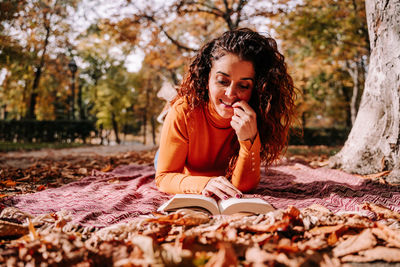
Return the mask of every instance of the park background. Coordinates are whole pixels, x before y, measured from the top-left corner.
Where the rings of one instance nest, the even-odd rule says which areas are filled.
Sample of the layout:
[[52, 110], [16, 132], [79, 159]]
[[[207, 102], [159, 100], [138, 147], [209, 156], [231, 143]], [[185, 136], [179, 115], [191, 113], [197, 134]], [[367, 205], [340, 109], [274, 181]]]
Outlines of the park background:
[[[20, 265], [95, 266], [99, 265], [116, 266], [153, 262], [175, 263], [187, 260], [198, 266], [221, 266], [239, 261], [295, 266], [336, 266], [350, 262], [354, 266], [397, 266], [400, 261], [399, 219], [400, 145], [400, 2], [396, 0], [337, 1], [221, 0], [128, 1], [11, 0], [0, 3], [0, 238], [0, 262], [5, 261], [11, 266]], [[164, 201], [160, 196], [149, 201], [150, 191], [143, 185], [150, 185], [155, 193], [153, 162], [160, 125], [156, 119], [166, 103], [160, 96], [160, 90], [177, 86], [189, 61], [201, 44], [226, 30], [239, 27], [249, 27], [277, 39], [299, 92], [296, 104], [298, 116], [288, 150], [281, 162], [264, 170], [261, 184], [268, 186], [264, 194], [277, 197], [275, 204], [286, 207], [284, 198], [313, 204], [300, 211], [292, 206], [260, 221], [260, 216], [229, 218], [229, 224], [212, 221], [210, 227], [205, 227], [199, 214], [174, 213], [148, 220], [127, 209], [140, 207], [140, 203], [152, 203], [152, 211]], [[101, 229], [75, 227], [71, 220], [98, 222], [102, 215], [117, 214], [111, 224], [130, 217], [135, 220]], [[63, 213], [66, 206], [71, 212], [89, 212], [82, 217]], [[26, 151], [48, 146], [75, 148]], [[193, 225], [202, 230], [190, 236]], [[204, 237], [209, 238], [207, 243], [192, 242]], [[149, 210], [140, 208], [140, 214], [148, 215]], [[112, 192], [118, 199], [108, 201]], [[341, 210], [334, 214], [328, 208]], [[357, 265], [354, 261], [371, 263]], [[151, 145], [151, 149], [137, 142]]]
[[185, 1], [181, 0], [161, 1], [156, 0], [148, 1], [29, 0], [1, 2], [0, 41], [0, 145], [2, 151], [31, 147], [34, 142], [38, 148], [51, 143], [55, 146], [68, 146], [85, 142], [95, 144], [121, 143], [133, 140], [156, 145], [160, 128], [157, 119], [166, 102], [157, 95], [162, 86], [178, 86], [184, 72], [191, 58], [203, 43], [229, 29], [248, 27], [277, 39], [281, 52], [285, 55], [288, 67], [298, 90], [298, 97], [296, 101], [298, 119], [294, 128], [303, 130], [303, 136], [295, 129], [290, 140], [290, 144], [323, 145], [337, 146], [343, 144], [355, 120], [367, 73], [370, 52], [364, 1], [358, 0], [254, 1], [233, 0], [227, 1]]

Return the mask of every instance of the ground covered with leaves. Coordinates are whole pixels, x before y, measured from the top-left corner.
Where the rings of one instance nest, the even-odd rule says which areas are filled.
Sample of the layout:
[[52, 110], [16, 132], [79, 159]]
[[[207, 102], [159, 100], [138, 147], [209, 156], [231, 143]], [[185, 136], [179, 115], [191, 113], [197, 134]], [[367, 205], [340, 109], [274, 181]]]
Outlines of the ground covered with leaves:
[[13, 235], [1, 237], [6, 240], [1, 242], [0, 261], [9, 266], [39, 265], [47, 266], [226, 266], [345, 266], [349, 263], [362, 262], [400, 262], [400, 215], [380, 206], [367, 205], [363, 207], [375, 213], [377, 220], [373, 221], [367, 218], [354, 214], [335, 215], [321, 206], [314, 206], [301, 210], [291, 207], [285, 210], [279, 210], [266, 214], [249, 216], [244, 214], [211, 217], [204, 213], [183, 209], [167, 215], [159, 214], [137, 218], [127, 223], [114, 225], [98, 230], [88, 228], [82, 229], [70, 227], [68, 215], [59, 213], [44, 215], [33, 218], [28, 215], [10, 208], [4, 209], [0, 216], [2, 220], [0, 231], [2, 235], [6, 233]]
[[33, 157], [23, 153], [17, 156], [7, 157], [4, 155], [0, 160], [0, 189], [1, 191], [0, 198], [18, 194], [32, 193], [50, 188], [59, 187], [63, 185], [80, 179], [87, 176], [94, 170], [99, 170], [107, 172], [112, 170], [119, 165], [138, 164], [153, 164], [155, 150], [148, 150], [148, 151], [116, 153], [112, 155], [100, 155], [95, 153], [80, 155], [55, 155], [40, 157]]
[[[9, 266], [203, 266], [343, 266], [365, 263], [370, 266], [395, 265], [400, 262], [400, 214], [383, 207], [366, 203], [363, 208], [373, 214], [373, 219], [350, 213], [334, 214], [322, 206], [314, 205], [302, 210], [291, 207], [266, 214], [258, 215], [238, 214], [230, 216], [211, 216], [207, 214], [190, 210], [182, 210], [169, 214], [156, 213], [134, 219], [128, 223], [117, 224], [102, 229], [84, 228], [71, 224], [71, 215], [61, 212], [40, 215], [35, 217], [12, 208], [1, 207], [0, 220], [0, 263]], [[30, 193], [78, 180], [86, 176], [93, 170], [109, 171], [120, 165], [133, 163], [142, 164], [152, 164], [155, 150], [137, 152], [126, 152], [113, 155], [90, 155], [34, 158], [29, 156], [25, 157], [0, 159], [2, 197], [18, 194]], [[304, 162], [312, 166], [325, 166], [330, 152], [319, 155], [315, 153], [307, 157], [303, 155], [286, 155], [289, 160]], [[15, 164], [5, 164], [14, 161], [24, 161], [25, 167], [19, 167]]]

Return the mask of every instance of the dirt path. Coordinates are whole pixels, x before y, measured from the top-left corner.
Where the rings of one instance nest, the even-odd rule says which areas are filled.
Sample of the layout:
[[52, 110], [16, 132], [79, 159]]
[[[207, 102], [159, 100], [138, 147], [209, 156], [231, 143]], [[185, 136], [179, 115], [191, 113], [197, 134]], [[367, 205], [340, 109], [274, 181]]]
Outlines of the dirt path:
[[130, 152], [136, 152], [147, 151], [152, 150], [158, 147], [151, 145], [143, 145], [142, 143], [134, 142], [129, 142], [129, 143], [118, 145], [104, 145], [81, 147], [76, 148], [54, 149], [42, 149], [37, 151], [17, 152], [0, 153], [0, 167], [8, 167], [21, 168], [23, 169], [29, 167], [32, 163], [32, 159], [39, 160], [45, 158], [55, 160], [67, 157], [78, 157], [114, 156], [118, 154]]

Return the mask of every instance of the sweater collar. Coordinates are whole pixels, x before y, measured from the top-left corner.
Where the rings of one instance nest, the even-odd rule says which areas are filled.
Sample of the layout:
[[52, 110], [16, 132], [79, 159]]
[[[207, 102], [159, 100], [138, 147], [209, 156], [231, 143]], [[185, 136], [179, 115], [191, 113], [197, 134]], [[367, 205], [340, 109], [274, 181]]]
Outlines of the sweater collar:
[[217, 112], [210, 101], [208, 103], [205, 109], [206, 112], [205, 112], [208, 119], [213, 126], [217, 128], [227, 129], [231, 128], [230, 122], [231, 120], [230, 118], [228, 119], [221, 117]]

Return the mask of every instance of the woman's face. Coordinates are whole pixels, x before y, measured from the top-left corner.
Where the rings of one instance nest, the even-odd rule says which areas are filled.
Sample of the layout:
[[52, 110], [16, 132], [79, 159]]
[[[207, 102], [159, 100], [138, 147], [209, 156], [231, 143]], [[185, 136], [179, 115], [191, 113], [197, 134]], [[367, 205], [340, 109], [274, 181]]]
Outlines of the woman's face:
[[209, 89], [209, 98], [214, 108], [220, 116], [227, 119], [233, 117], [233, 104], [238, 101], [243, 100], [247, 102], [250, 100], [254, 85], [254, 81], [255, 71], [252, 62], [242, 60], [235, 54], [229, 53], [214, 61], [211, 68], [208, 85]]

